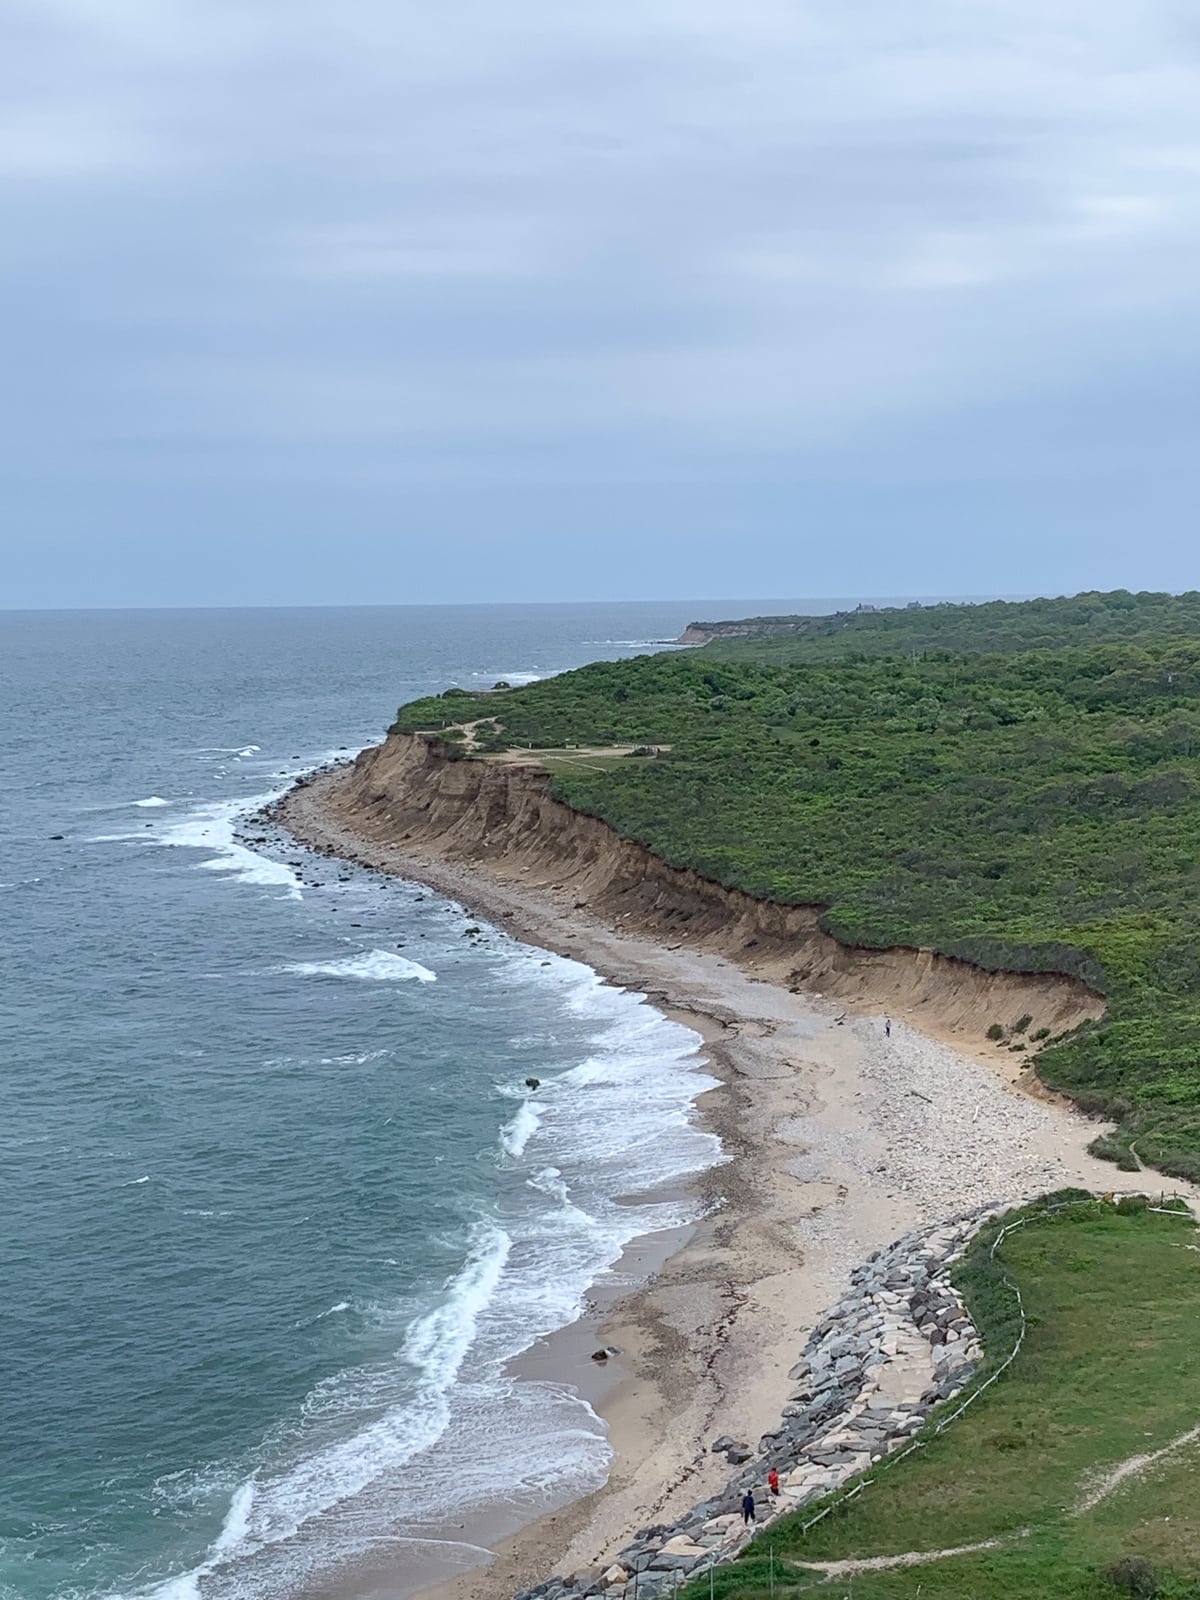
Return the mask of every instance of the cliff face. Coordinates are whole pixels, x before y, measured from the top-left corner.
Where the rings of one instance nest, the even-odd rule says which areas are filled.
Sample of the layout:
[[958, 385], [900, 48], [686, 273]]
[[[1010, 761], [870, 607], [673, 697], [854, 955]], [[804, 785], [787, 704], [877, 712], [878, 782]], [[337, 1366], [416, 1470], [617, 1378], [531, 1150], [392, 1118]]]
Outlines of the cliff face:
[[[810, 615], [762, 616], [731, 620], [690, 622], [676, 643], [702, 645], [714, 640], [791, 636], [834, 637], [845, 628], [862, 625], [869, 630], [874, 626], [870, 620], [881, 613], [892, 615], [902, 608], [863, 603], [848, 611]], [[909, 602], [903, 609], [910, 612], [924, 610], [919, 602]]]
[[682, 644], [702, 645], [714, 640], [753, 637], [764, 637], [802, 632], [810, 619], [802, 618], [754, 618], [737, 621], [699, 622], [690, 622], [676, 642]]
[[778, 905], [670, 866], [642, 845], [621, 838], [608, 824], [575, 811], [551, 796], [547, 774], [509, 758], [448, 760], [443, 747], [418, 735], [392, 735], [382, 745], [366, 750], [337, 781], [329, 800], [341, 823], [363, 838], [411, 850], [412, 854], [474, 866], [490, 877], [534, 888], [570, 891], [574, 901], [611, 924], [661, 940], [716, 951], [769, 980], [880, 1011], [909, 1012], [923, 1008], [940, 1029], [981, 1041], [991, 1023], [1011, 1024], [1028, 1013], [1027, 1035], [1046, 1026], [1053, 1035], [1104, 1013], [1104, 999], [1078, 980], [1064, 975], [990, 972], [928, 950], [899, 948], [877, 951], [846, 947], [819, 927], [820, 907]]

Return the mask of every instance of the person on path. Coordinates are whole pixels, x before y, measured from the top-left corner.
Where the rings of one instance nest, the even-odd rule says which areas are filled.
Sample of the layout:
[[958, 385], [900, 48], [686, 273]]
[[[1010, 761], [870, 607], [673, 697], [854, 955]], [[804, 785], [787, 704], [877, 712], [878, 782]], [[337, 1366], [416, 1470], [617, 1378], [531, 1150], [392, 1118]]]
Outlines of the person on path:
[[744, 1526], [748, 1526], [755, 1522], [755, 1503], [752, 1491], [748, 1490], [743, 1497], [741, 1502]]
[[780, 1482], [778, 1470], [772, 1467], [768, 1475], [768, 1485], [770, 1494], [774, 1497], [778, 1497], [780, 1492]]

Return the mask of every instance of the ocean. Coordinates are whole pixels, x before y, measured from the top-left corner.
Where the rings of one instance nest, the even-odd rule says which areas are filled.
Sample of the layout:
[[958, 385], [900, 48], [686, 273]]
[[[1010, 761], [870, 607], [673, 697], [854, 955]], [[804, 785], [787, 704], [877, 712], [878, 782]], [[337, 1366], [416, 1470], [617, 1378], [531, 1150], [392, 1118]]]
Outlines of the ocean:
[[721, 1158], [716, 1139], [696, 1126], [693, 1099], [709, 1085], [695, 1035], [578, 964], [517, 943], [428, 890], [283, 847], [256, 850], [239, 841], [239, 821], [305, 770], [379, 739], [399, 702], [448, 686], [524, 680], [657, 647], [697, 614], [746, 614], [752, 602], [0, 615], [5, 781], [0, 802], [1, 1199], [0, 1594], [4, 1600], [286, 1600], [385, 1554], [397, 1570], [494, 1506], [530, 1511], [596, 1488], [609, 1464], [602, 1425], [571, 1388], [512, 1376], [510, 1358], [578, 1316], [585, 1294], [633, 1238], [687, 1221], [679, 1183]]

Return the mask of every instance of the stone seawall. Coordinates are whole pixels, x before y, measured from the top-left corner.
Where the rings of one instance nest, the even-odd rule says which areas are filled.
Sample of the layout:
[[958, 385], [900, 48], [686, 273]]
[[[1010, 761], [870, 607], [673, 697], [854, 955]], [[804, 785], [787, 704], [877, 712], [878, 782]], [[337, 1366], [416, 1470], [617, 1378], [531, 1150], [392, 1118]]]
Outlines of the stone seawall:
[[[520, 1593], [515, 1600], [579, 1600], [598, 1595], [649, 1600], [671, 1593], [677, 1581], [732, 1559], [765, 1523], [824, 1497], [914, 1439], [935, 1407], [959, 1394], [972, 1379], [983, 1355], [980, 1337], [950, 1280], [951, 1269], [983, 1222], [1005, 1208], [990, 1204], [928, 1229], [909, 1233], [875, 1254], [851, 1274], [851, 1286], [814, 1329], [790, 1377], [796, 1387], [777, 1428], [751, 1445], [727, 1436], [713, 1442], [712, 1449], [736, 1467], [723, 1493], [704, 1501], [671, 1524], [645, 1527], [608, 1567], [551, 1578]], [[744, 1527], [740, 1503], [748, 1489], [756, 1501], [756, 1528]], [[771, 1496], [766, 1478], [773, 1468], [780, 1474], [780, 1495]]]

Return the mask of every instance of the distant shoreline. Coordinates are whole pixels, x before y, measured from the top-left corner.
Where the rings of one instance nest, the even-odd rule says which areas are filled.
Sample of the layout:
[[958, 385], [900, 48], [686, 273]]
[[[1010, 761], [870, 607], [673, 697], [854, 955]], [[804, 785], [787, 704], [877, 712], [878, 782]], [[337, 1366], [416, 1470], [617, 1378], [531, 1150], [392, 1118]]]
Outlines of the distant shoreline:
[[419, 1594], [426, 1600], [498, 1600], [557, 1571], [582, 1569], [610, 1557], [642, 1524], [666, 1520], [722, 1487], [729, 1468], [706, 1447], [719, 1432], [756, 1442], [789, 1398], [787, 1372], [811, 1326], [861, 1259], [911, 1226], [940, 1219], [979, 1199], [1013, 1200], [1070, 1182], [1097, 1189], [1136, 1188], [1138, 1179], [1086, 1154], [1097, 1125], [1063, 1106], [1031, 1098], [1004, 1081], [993, 1064], [935, 1043], [897, 1015], [888, 1038], [881, 1017], [847, 1018], [842, 1007], [756, 978], [722, 956], [616, 930], [579, 905], [571, 887], [515, 880], [513, 863], [457, 858], [452, 827], [443, 855], [393, 837], [377, 815], [365, 824], [352, 768], [339, 768], [293, 790], [273, 808], [276, 820], [308, 847], [429, 885], [525, 941], [580, 960], [701, 1032], [711, 1070], [723, 1083], [698, 1101], [705, 1124], [720, 1135], [729, 1161], [703, 1174], [695, 1188], [713, 1210], [680, 1241], [641, 1241], [630, 1253], [652, 1276], [642, 1289], [615, 1300], [603, 1291], [594, 1310], [527, 1358], [588, 1394], [596, 1379], [584, 1347], [607, 1342], [621, 1349], [620, 1371], [595, 1401], [616, 1454], [608, 1484], [591, 1496], [538, 1518], [499, 1545], [494, 1563], [428, 1588], [398, 1590], [385, 1554], [321, 1592], [342, 1595]]

